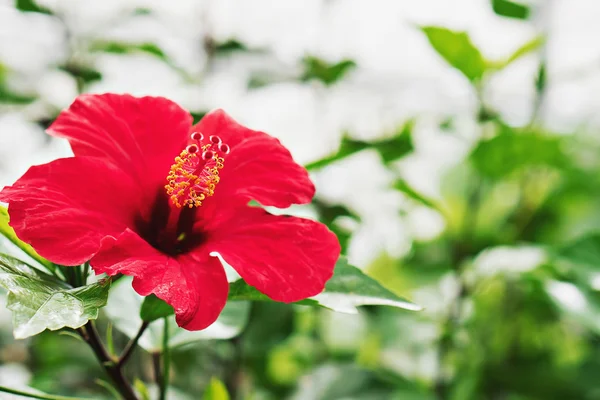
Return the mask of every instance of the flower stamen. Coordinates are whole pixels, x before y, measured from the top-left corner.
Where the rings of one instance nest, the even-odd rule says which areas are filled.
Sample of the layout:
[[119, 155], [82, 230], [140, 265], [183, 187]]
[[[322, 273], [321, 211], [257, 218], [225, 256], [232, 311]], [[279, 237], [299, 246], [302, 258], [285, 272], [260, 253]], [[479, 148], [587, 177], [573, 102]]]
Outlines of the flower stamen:
[[222, 142], [219, 136], [211, 135], [207, 143], [203, 143], [204, 135], [199, 132], [192, 132], [191, 139], [195, 142], [186, 147], [175, 160], [168, 175], [165, 189], [173, 205], [178, 208], [185, 207], [200, 207], [206, 198], [214, 195], [215, 189], [220, 180], [219, 174], [224, 164], [224, 156], [230, 152], [229, 146]]

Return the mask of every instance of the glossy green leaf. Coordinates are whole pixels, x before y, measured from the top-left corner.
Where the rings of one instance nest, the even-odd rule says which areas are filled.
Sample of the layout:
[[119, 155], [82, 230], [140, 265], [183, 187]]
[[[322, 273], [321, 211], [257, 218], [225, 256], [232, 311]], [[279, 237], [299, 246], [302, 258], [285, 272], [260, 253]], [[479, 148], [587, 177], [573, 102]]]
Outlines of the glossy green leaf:
[[550, 166], [560, 168], [565, 167], [567, 163], [567, 158], [562, 149], [562, 143], [560, 138], [541, 134], [536, 132], [514, 132], [510, 130], [506, 131], [490, 139], [479, 142], [472, 152], [470, 158], [477, 170], [484, 175], [493, 178], [501, 178], [525, 167], [538, 166]]
[[[169, 346], [173, 348], [203, 340], [222, 339], [229, 339], [238, 335], [247, 323], [249, 308], [249, 304], [244, 302], [227, 304], [217, 321], [207, 328], [201, 331], [187, 331], [177, 326], [174, 316], [169, 316]], [[136, 335], [143, 322], [140, 316], [140, 311], [145, 298], [139, 295], [131, 288], [131, 277], [125, 277], [114, 283], [107, 305], [104, 310], [116, 329], [117, 329], [131, 338]], [[161, 318], [151, 323], [138, 342], [140, 346], [150, 352], [159, 351], [162, 347], [162, 342], [164, 322]]]
[[356, 63], [351, 60], [343, 60], [337, 63], [331, 64], [319, 58], [310, 56], [303, 59], [303, 62], [305, 70], [301, 78], [301, 81], [318, 80], [329, 86], [340, 80], [350, 71], [356, 67]]
[[529, 7], [523, 4], [517, 2], [506, 0], [492, 0], [492, 7], [495, 13], [501, 16], [518, 19], [526, 19], [530, 16], [530, 11]]
[[57, 330], [65, 327], [76, 328], [83, 326], [88, 320], [97, 318], [99, 309], [106, 305], [110, 284], [110, 280], [102, 280], [91, 285], [75, 288], [12, 257], [0, 254], [0, 286], [4, 288], [9, 292], [7, 306], [12, 312], [15, 338], [21, 339], [35, 335], [47, 329], [52, 330]]
[[203, 396], [203, 400], [229, 400], [230, 397], [226, 388], [223, 382], [218, 379], [213, 377], [210, 382]]
[[7, 209], [4, 207], [0, 206], [0, 234], [4, 236], [29, 256], [51, 271], [55, 269], [54, 265], [49, 261], [38, 255], [36, 251], [32, 247], [26, 243], [21, 241], [17, 236], [14, 231], [9, 225], [9, 215]]
[[412, 132], [414, 121], [410, 120], [398, 129], [393, 136], [368, 142], [344, 137], [337, 152], [333, 155], [314, 162], [310, 163], [305, 166], [308, 170], [316, 170], [348, 157], [363, 150], [370, 149], [376, 150], [382, 158], [383, 162], [387, 164], [393, 161], [400, 159], [414, 150], [412, 138]]
[[[327, 283], [324, 291], [320, 294], [311, 298], [297, 302], [296, 304], [323, 307], [339, 312], [354, 314], [358, 312], [357, 307], [367, 305], [384, 305], [416, 311], [421, 309], [421, 307], [399, 297], [365, 274], [357, 268], [348, 264], [345, 259], [341, 258], [336, 265], [333, 277]], [[273, 301], [253, 287], [247, 284], [242, 279], [230, 284], [229, 300]]]
[[141, 319], [146, 322], [152, 322], [158, 319], [169, 316], [174, 314], [173, 307], [166, 303], [161, 299], [152, 294], [145, 298], [141, 305], [140, 314]]
[[422, 27], [421, 29], [426, 35], [433, 48], [452, 66], [457, 69], [472, 82], [477, 82], [482, 78], [486, 68], [486, 63], [481, 53], [475, 46], [466, 32], [458, 32], [440, 27]]

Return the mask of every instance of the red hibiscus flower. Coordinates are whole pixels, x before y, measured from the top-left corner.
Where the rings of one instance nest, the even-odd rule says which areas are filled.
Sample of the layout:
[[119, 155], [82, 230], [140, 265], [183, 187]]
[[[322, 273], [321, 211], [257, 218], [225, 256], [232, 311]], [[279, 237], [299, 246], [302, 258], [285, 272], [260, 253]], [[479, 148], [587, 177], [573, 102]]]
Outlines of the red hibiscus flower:
[[289, 152], [274, 137], [241, 126], [221, 110], [210, 112], [194, 127], [189, 113], [165, 98], [105, 94], [80, 96], [67, 110], [62, 112], [48, 130], [49, 135], [68, 139], [75, 156], [33, 167], [13, 185], [2, 190], [0, 200], [9, 203], [10, 223], [20, 238], [31, 245], [45, 258], [62, 265], [78, 265], [89, 260], [96, 273], [132, 275], [134, 289], [143, 296], [153, 293], [174, 307], [179, 326], [189, 330], [199, 330], [213, 324], [227, 301], [228, 285], [223, 266], [211, 253], [216, 252], [241, 275], [246, 282], [277, 301], [292, 302], [318, 294], [332, 274], [340, 249], [337, 239], [324, 225], [310, 220], [288, 216], [275, 216], [258, 207], [247, 205], [253, 199], [263, 205], [282, 208], [310, 202], [315, 190], [305, 169], [294, 162]]

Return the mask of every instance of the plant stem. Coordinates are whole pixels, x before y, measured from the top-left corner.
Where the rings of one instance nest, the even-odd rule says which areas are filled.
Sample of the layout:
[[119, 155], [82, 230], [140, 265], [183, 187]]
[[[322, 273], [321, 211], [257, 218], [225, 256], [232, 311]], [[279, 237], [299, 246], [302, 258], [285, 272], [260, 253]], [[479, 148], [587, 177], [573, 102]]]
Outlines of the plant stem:
[[132, 354], [139, 340], [149, 325], [149, 322], [144, 321], [135, 337], [129, 341], [122, 353], [120, 357], [118, 362], [118, 366], [121, 367], [127, 362], [129, 358]]
[[445, 400], [449, 398], [450, 387], [444, 369], [446, 363], [454, 347], [456, 334], [460, 328], [465, 299], [470, 295], [470, 289], [465, 282], [463, 274], [465, 262], [477, 252], [473, 245], [474, 238], [477, 222], [477, 218], [481, 203], [482, 191], [483, 182], [479, 179], [473, 183], [473, 187], [468, 199], [469, 211], [464, 217], [463, 232], [457, 242], [453, 243], [452, 250], [451, 261], [454, 274], [458, 282], [458, 294], [450, 306], [449, 312], [442, 324], [442, 335], [438, 344], [438, 361], [439, 369], [437, 378], [434, 386], [434, 390], [439, 400]]
[[163, 384], [164, 380], [162, 376], [161, 353], [159, 352], [154, 352], [151, 354], [152, 358], [152, 362], [154, 373], [154, 377], [155, 381], [159, 387], [159, 391], [162, 397], [163, 389]]
[[84, 265], [83, 273], [82, 275], [83, 285], [85, 285], [87, 284], [88, 276], [89, 276], [90, 264], [91, 263], [87, 262]]
[[19, 396], [30, 398], [46, 400], [86, 400], [82, 398], [72, 397], [68, 397], [55, 395], [45, 394], [30, 393], [18, 390], [0, 386], [0, 392], [8, 393]]
[[79, 333], [92, 349], [108, 375], [114, 383], [116, 388], [125, 400], [138, 400], [137, 396], [123, 374], [122, 366], [107, 351], [101, 341], [98, 333], [91, 319], [83, 328], [78, 329]]
[[160, 395], [159, 400], [166, 400], [166, 395], [169, 383], [170, 369], [170, 358], [168, 342], [169, 342], [169, 325], [168, 318], [164, 318], [163, 344], [162, 354], [163, 368], [162, 376], [162, 381]]

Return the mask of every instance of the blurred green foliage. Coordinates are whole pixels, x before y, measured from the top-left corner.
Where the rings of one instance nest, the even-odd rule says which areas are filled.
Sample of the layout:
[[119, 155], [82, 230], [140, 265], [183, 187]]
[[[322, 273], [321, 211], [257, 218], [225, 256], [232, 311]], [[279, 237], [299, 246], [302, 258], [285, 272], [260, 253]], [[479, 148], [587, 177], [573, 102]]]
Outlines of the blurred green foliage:
[[[217, 329], [196, 337], [172, 336], [172, 399], [333, 400], [431, 400], [525, 400], [600, 399], [600, 214], [600, 143], [593, 132], [552, 132], [536, 119], [548, 83], [547, 66], [542, 56], [531, 84], [536, 93], [531, 120], [522, 126], [512, 126], [483, 96], [487, 78], [521, 58], [542, 51], [545, 37], [536, 37], [502, 60], [487, 60], [466, 33], [435, 26], [421, 28], [434, 53], [464, 76], [477, 95], [477, 132], [462, 162], [445, 171], [440, 197], [420, 193], [399, 171], [398, 162], [414, 153], [417, 117], [373, 140], [356, 139], [346, 131], [336, 153], [306, 165], [315, 174], [362, 152], [375, 152], [394, 181], [389, 187], [407, 202], [402, 217], [424, 209], [442, 219], [442, 230], [430, 238], [412, 238], [408, 252], [398, 257], [382, 252], [363, 272], [384, 285], [393, 296], [405, 295], [426, 309], [417, 313], [379, 306], [364, 307], [355, 315], [338, 314], [326, 309], [258, 301], [239, 309], [228, 309]], [[31, 387], [47, 392], [101, 398], [113, 398], [99, 379], [107, 379], [84, 343], [74, 337], [46, 332], [25, 342], [12, 340], [7, 325], [0, 328], [0, 367], [19, 363], [32, 372]], [[114, 320], [114, 348], [122, 349], [144, 319], [151, 320], [158, 316], [139, 312], [141, 300], [126, 294], [101, 312], [99, 327], [104, 338], [112, 330], [107, 320]], [[321, 83], [325, 90], [349, 77], [357, 62], [347, 59], [334, 62], [308, 54], [284, 80]], [[356, 230], [340, 220], [363, 224], [362, 216], [349, 205], [317, 197], [312, 206], [318, 218], [336, 232], [345, 251]], [[141, 380], [135, 386], [152, 397], [156, 391], [151, 364], [161, 339], [160, 327], [148, 330], [126, 373]], [[85, 48], [90, 53], [148, 53], [173, 66], [157, 44], [97, 41]], [[76, 78], [80, 92], [103, 78], [92, 61], [73, 58], [57, 68]], [[18, 92], [10, 86], [10, 72], [0, 64], [0, 105], [25, 106], [37, 100], [35, 94]], [[210, 58], [254, 52], [251, 47], [236, 38], [220, 43], [208, 37], [202, 45]], [[490, 7], [500, 18], [529, 19], [530, 6], [509, 0], [490, 0]], [[30, 0], [17, 0], [14, 6], [25, 12], [50, 13]], [[447, 135], [462, 137], [452, 115], [440, 124]], [[266, 86], [281, 80], [268, 76], [251, 76], [248, 87]], [[191, 110], [197, 122], [207, 110]], [[240, 282], [232, 289], [251, 290]], [[138, 9], [138, 15], [152, 12]]]

